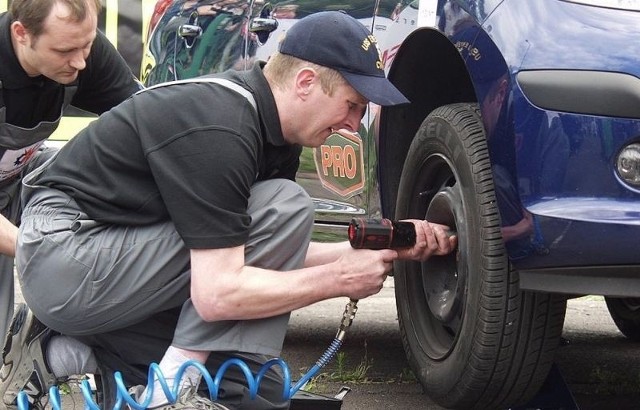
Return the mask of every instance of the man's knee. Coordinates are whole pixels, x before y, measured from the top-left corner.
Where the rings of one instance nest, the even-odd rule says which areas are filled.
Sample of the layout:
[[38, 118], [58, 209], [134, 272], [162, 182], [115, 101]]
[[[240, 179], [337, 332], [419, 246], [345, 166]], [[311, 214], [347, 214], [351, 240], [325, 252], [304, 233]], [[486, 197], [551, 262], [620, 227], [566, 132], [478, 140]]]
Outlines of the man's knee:
[[283, 212], [288, 212], [289, 214], [287, 219], [295, 219], [299, 220], [299, 223], [306, 223], [310, 229], [312, 227], [314, 215], [314, 204], [306, 191], [299, 185], [292, 181], [284, 180], [283, 197]]
[[313, 224], [314, 210], [314, 206], [313, 202], [306, 191], [299, 185], [293, 181], [282, 179], [275, 179], [257, 183], [252, 189], [249, 206], [249, 212], [252, 216], [257, 215], [263, 216], [266, 218], [277, 216], [279, 221], [297, 225], [301, 229], [311, 229]]

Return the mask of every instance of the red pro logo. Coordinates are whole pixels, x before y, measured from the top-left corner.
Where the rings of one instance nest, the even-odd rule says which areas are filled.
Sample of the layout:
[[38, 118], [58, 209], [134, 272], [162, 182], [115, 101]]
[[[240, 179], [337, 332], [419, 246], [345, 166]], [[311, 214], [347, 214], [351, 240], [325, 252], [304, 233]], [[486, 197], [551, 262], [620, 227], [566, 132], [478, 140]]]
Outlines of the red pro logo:
[[363, 143], [359, 134], [350, 132], [345, 130], [339, 130], [330, 135], [322, 146], [314, 149], [314, 160], [318, 174], [323, 186], [327, 189], [345, 197], [349, 197], [362, 192], [365, 180], [364, 175], [364, 164]]

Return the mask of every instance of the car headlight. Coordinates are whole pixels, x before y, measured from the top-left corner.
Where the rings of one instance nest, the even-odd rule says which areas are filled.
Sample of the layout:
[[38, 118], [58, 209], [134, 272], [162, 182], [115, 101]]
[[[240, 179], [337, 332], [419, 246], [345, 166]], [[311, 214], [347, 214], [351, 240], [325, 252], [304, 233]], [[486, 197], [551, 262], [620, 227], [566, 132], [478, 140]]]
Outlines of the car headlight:
[[632, 143], [623, 148], [619, 153], [617, 159], [617, 171], [622, 181], [634, 188], [640, 188], [640, 143]]

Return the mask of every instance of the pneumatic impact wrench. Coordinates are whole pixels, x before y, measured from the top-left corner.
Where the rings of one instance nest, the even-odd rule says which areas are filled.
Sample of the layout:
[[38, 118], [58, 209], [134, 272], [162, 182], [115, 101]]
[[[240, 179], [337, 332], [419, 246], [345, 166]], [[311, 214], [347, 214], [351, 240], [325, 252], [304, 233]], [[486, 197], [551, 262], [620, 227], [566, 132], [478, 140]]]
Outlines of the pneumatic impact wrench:
[[[410, 222], [398, 221], [394, 221], [387, 219], [375, 219], [353, 218], [348, 227], [348, 238], [353, 249], [371, 249], [375, 250], [386, 249], [396, 249], [412, 247], [416, 241], [416, 234], [414, 224]], [[447, 229], [445, 232], [448, 237], [456, 235], [456, 230]]]
[[[348, 238], [352, 247], [356, 249], [372, 249], [376, 250], [389, 248], [390, 249], [406, 248], [414, 245], [416, 241], [415, 225], [411, 222], [393, 221], [386, 219], [377, 220], [360, 218], [353, 218], [348, 228]], [[292, 389], [296, 389], [303, 385], [314, 375], [334, 356], [343, 343], [346, 332], [353, 322], [357, 309], [358, 299], [351, 299], [344, 309], [343, 316], [337, 334], [329, 347], [312, 368]]]
[[[408, 247], [415, 244], [416, 237], [415, 228], [413, 224], [409, 222], [394, 222], [387, 219], [379, 220], [369, 220], [362, 218], [353, 218], [348, 228], [348, 236], [351, 246], [356, 249], [379, 249]], [[347, 330], [351, 325], [357, 311], [358, 299], [350, 299], [344, 310], [342, 319], [337, 334], [329, 347], [308, 373], [294, 387], [301, 386], [332, 358], [341, 346], [343, 342]]]
[[361, 218], [353, 218], [348, 228], [348, 238], [352, 247], [356, 249], [372, 249], [376, 250], [383, 249], [393, 249], [410, 247], [414, 245], [416, 240], [416, 234], [414, 224], [410, 222], [394, 221], [387, 219], [378, 220]]
[[[390, 248], [389, 249], [410, 247], [414, 245], [416, 240], [415, 226], [410, 222], [399, 222], [386, 219], [377, 220], [360, 218], [353, 218], [348, 228], [348, 238], [352, 247], [356, 249], [372, 249], [376, 250]], [[336, 339], [341, 343], [344, 338], [346, 329], [350, 326], [357, 310], [357, 299], [350, 299], [343, 314], [343, 318]]]

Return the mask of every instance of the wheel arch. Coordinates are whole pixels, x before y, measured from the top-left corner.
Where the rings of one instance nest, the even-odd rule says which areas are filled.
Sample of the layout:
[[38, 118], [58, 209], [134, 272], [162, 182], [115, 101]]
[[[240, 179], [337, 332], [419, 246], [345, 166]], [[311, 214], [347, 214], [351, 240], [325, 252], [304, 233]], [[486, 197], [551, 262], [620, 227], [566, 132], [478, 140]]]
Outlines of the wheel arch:
[[390, 69], [388, 77], [401, 92], [410, 100], [411, 104], [395, 107], [382, 107], [380, 115], [379, 138], [379, 165], [380, 197], [383, 215], [392, 217], [395, 213], [395, 204], [400, 177], [407, 152], [414, 137], [423, 120], [431, 111], [440, 106], [458, 102], [476, 102], [477, 100], [468, 70], [459, 52], [447, 37], [435, 29], [426, 28], [417, 30], [407, 37], [398, 51]]

